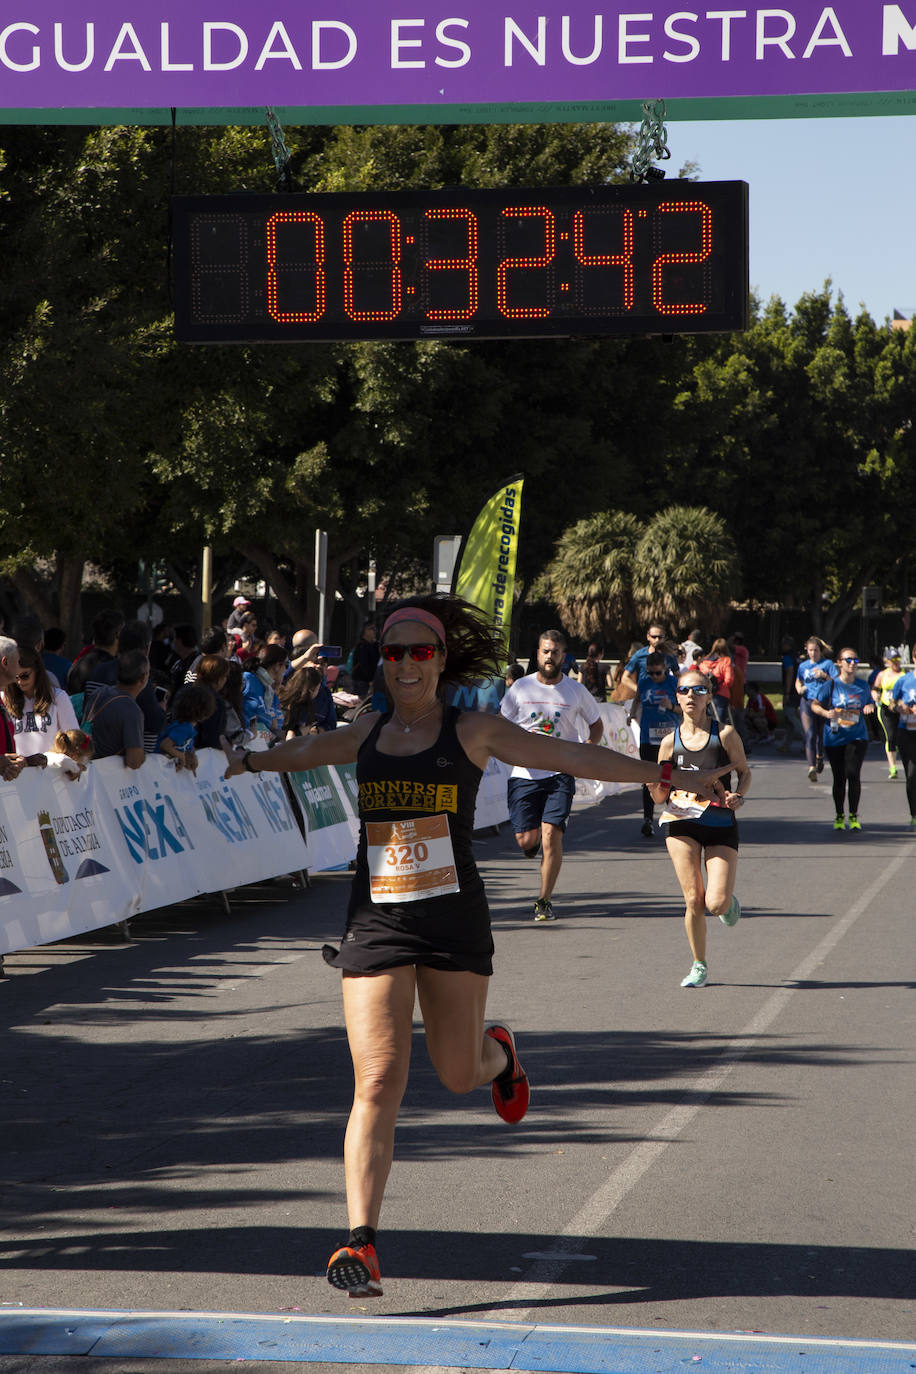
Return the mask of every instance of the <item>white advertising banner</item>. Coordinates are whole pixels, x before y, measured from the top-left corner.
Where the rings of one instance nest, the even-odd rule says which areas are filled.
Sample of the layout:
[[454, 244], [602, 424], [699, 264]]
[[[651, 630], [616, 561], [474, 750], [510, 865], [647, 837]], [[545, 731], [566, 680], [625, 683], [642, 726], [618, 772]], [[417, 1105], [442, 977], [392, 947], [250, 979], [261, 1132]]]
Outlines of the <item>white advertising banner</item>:
[[357, 840], [354, 831], [355, 812], [347, 779], [341, 776], [341, 770], [327, 766], [321, 766], [312, 770], [290, 774], [289, 778], [296, 801], [304, 818], [306, 833], [307, 867], [315, 871], [344, 866], [355, 857]]
[[501, 824], [507, 821], [509, 817], [507, 798], [507, 781], [511, 770], [509, 766], [491, 757], [488, 761], [478, 792], [475, 811], [474, 829], [482, 829]]
[[[597, 703], [605, 731], [600, 744], [633, 758], [639, 759], [638, 727], [629, 723], [627, 707], [617, 703]], [[604, 798], [641, 784], [634, 783], [603, 782], [579, 778], [577, 782], [573, 804], [574, 808], [595, 804]]]
[[224, 890], [306, 867], [306, 848], [279, 774], [243, 774], [228, 781], [224, 779], [225, 760], [220, 750], [201, 750], [197, 774], [178, 770], [162, 755], [149, 755], [141, 769], [128, 773], [120, 759], [103, 760], [89, 770], [99, 769], [134, 870], [141, 896], [137, 910], [147, 910], [202, 893]]
[[55, 770], [25, 770], [15, 782], [0, 785], [0, 953], [76, 935], [199, 894], [224, 890], [307, 867], [306, 848], [279, 774], [223, 779], [225, 762], [220, 751], [201, 750], [197, 774], [179, 771], [162, 755], [149, 755], [140, 770], [127, 770], [119, 757], [93, 763], [82, 777], [72, 782]]
[[117, 832], [101, 777], [101, 765], [93, 765], [77, 780], [68, 780], [57, 770], [26, 769], [15, 782], [0, 784], [0, 953], [54, 941], [122, 919], [138, 909], [139, 895], [128, 856]]

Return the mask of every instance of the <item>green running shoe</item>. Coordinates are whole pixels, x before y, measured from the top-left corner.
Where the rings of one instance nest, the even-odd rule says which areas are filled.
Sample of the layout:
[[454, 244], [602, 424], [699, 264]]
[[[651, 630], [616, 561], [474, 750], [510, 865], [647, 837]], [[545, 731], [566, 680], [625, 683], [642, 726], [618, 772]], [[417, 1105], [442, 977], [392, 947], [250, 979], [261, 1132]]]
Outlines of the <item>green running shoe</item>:
[[719, 917], [723, 924], [729, 927], [736, 925], [741, 916], [741, 908], [737, 897], [733, 895], [728, 909]]

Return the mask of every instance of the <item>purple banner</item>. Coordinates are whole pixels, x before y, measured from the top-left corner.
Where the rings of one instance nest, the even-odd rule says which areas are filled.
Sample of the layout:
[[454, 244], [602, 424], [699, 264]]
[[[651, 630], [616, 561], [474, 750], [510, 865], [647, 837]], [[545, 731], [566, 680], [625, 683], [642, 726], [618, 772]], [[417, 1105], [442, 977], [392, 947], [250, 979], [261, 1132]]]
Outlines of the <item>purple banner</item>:
[[273, 106], [319, 107], [606, 101], [916, 90], [916, 0], [885, 4], [883, 0], [787, 0], [781, 5], [683, 9], [683, 0], [608, 6], [574, 0], [447, 0], [447, 4], [391, 4], [386, 0], [279, 0], [266, 7], [241, 0], [65, 0], [2, 0], [0, 7], [0, 109]]

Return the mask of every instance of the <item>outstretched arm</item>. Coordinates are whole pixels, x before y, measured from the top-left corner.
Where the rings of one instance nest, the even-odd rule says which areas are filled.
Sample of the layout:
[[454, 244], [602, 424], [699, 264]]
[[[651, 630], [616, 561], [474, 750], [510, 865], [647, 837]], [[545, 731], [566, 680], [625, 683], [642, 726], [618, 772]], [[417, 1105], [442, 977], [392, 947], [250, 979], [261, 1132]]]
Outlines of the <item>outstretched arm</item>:
[[[559, 740], [515, 726], [500, 716], [466, 711], [459, 720], [459, 735], [466, 754], [483, 769], [490, 755], [507, 764], [611, 782], [654, 783], [662, 778], [660, 765], [629, 757], [613, 750], [576, 742]], [[733, 767], [729, 764], [713, 770], [693, 771], [672, 770], [671, 781], [673, 785], [702, 793], [710, 788], [715, 779]]]
[[220, 737], [228, 765], [224, 776], [228, 778], [246, 771], [255, 772], [297, 772], [323, 765], [345, 764], [356, 761], [359, 748], [378, 718], [378, 713], [372, 712], [361, 717], [355, 724], [332, 731], [295, 737], [268, 750], [250, 751], [243, 746], [233, 747], [225, 737]]

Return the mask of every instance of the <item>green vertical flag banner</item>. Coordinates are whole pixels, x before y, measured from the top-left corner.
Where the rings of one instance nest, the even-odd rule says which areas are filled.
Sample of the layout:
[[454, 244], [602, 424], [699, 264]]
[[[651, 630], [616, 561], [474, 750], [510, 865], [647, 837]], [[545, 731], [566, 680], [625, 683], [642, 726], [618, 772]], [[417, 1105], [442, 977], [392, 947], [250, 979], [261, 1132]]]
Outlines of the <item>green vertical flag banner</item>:
[[518, 475], [503, 483], [481, 510], [463, 545], [453, 580], [453, 592], [485, 612], [494, 625], [502, 630], [507, 647], [511, 628], [517, 555], [522, 502], [523, 476]]

